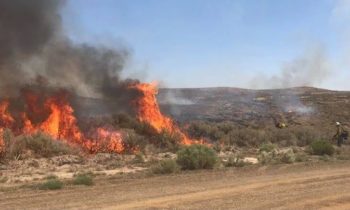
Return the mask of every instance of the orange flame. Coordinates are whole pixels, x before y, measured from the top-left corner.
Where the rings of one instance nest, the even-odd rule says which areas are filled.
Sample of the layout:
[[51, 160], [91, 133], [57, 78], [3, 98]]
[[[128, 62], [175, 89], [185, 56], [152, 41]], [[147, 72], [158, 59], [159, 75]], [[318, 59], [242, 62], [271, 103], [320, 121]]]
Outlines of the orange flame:
[[138, 89], [143, 95], [136, 102], [137, 110], [137, 114], [139, 121], [148, 123], [160, 133], [163, 129], [172, 133], [178, 133], [181, 137], [182, 140], [181, 143], [187, 145], [192, 144], [194, 141], [187, 137], [175, 124], [172, 119], [168, 117], [163, 115], [160, 111], [159, 106], [157, 102], [156, 96], [158, 93], [157, 83], [140, 83], [131, 87]]
[[93, 140], [90, 139], [85, 141], [84, 145], [90, 152], [95, 153], [99, 151], [100, 152], [113, 152], [122, 153], [124, 150], [124, 146], [122, 136], [120, 132], [116, 131], [109, 131], [108, 129], [102, 128], [97, 128], [95, 132], [95, 134]]
[[[38, 96], [32, 94], [26, 93], [27, 111], [31, 113], [37, 117], [37, 115], [43, 115], [47, 112], [47, 117], [44, 117], [44, 120], [38, 123], [30, 119], [27, 112], [21, 113], [22, 125], [19, 134], [33, 134], [37, 132], [43, 132], [58, 140], [64, 140], [69, 144], [80, 145], [91, 152], [111, 152], [122, 153], [124, 150], [124, 145], [121, 132], [113, 130], [109, 130], [102, 128], [97, 128], [95, 132], [96, 134], [92, 139], [84, 135], [78, 126], [76, 117], [74, 115], [74, 111], [66, 99], [60, 95], [52, 96], [46, 99], [42, 108], [45, 109], [41, 111]], [[8, 110], [10, 102], [6, 100], [0, 103], [0, 153], [4, 148], [3, 135], [3, 128], [9, 128], [15, 121]]]
[[7, 100], [3, 100], [5, 101], [0, 102], [0, 126], [5, 127], [11, 127], [14, 122], [14, 120], [10, 113], [9, 113], [8, 109], [9, 105], [9, 101]]
[[106, 144], [106, 148], [107, 152], [110, 151], [116, 151], [117, 153], [121, 153], [124, 149], [122, 137], [121, 133], [117, 131], [109, 131], [106, 129], [102, 128], [98, 128], [97, 131], [97, 139], [99, 142], [103, 142]]

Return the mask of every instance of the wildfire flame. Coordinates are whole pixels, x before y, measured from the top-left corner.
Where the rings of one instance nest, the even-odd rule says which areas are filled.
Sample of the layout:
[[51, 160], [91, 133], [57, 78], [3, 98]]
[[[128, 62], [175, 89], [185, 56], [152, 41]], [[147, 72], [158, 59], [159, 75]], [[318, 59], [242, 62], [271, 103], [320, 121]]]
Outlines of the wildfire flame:
[[[9, 129], [13, 131], [15, 135], [30, 135], [38, 132], [42, 132], [50, 136], [55, 139], [60, 140], [72, 145], [79, 145], [92, 153], [101, 152], [110, 152], [121, 153], [126, 150], [123, 140], [123, 136], [121, 132], [110, 128], [100, 127], [94, 129], [93, 132], [83, 133], [78, 126], [76, 117], [74, 115], [74, 110], [69, 103], [65, 94], [57, 93], [50, 96], [42, 97], [37, 93], [26, 91], [21, 94], [23, 94], [25, 101], [25, 110], [14, 118], [9, 111], [10, 101], [6, 100], [0, 101], [0, 155], [6, 149], [3, 137], [4, 129]], [[139, 121], [148, 123], [159, 133], [164, 130], [168, 132], [180, 135], [181, 139], [181, 143], [187, 145], [195, 143], [201, 143], [200, 141], [192, 140], [184, 134], [171, 118], [163, 115], [160, 110], [156, 97], [158, 93], [157, 84], [153, 83], [140, 83], [130, 87], [136, 89], [143, 94], [135, 103], [137, 110], [137, 116]], [[128, 148], [136, 151], [138, 148]]]
[[0, 102], [0, 126], [3, 127], [7, 127], [11, 126], [14, 122], [14, 120], [10, 113], [8, 112], [9, 102], [8, 100], [3, 100], [5, 101]]
[[121, 133], [117, 131], [110, 131], [104, 128], [97, 128], [94, 138], [93, 139], [95, 140], [87, 140], [84, 145], [87, 148], [91, 151], [95, 153], [96, 152], [112, 152], [121, 153], [125, 150], [124, 149], [123, 141]]
[[[86, 136], [80, 129], [77, 124], [77, 120], [74, 115], [74, 111], [66, 99], [65, 95], [59, 94], [54, 95], [47, 98], [46, 99], [43, 104], [40, 104], [39, 96], [31, 92], [26, 92], [25, 94], [27, 110], [21, 114], [21, 125], [15, 125], [16, 121], [11, 115], [8, 109], [10, 104], [8, 100], [3, 100], [0, 104], [0, 153], [4, 151], [5, 147], [3, 139], [3, 132], [5, 128], [11, 129], [17, 135], [25, 134], [28, 135], [38, 132], [42, 132], [50, 136], [55, 139], [65, 141], [69, 144], [74, 145], [79, 145], [93, 153], [98, 152], [111, 152], [122, 153], [124, 150], [124, 146], [121, 132], [114, 130], [102, 128], [103, 127], [97, 128], [92, 136]], [[37, 118], [43, 118], [45, 119], [38, 122], [36, 122], [28, 116], [32, 115]], [[44, 113], [48, 113], [46, 117]]]
[[156, 96], [158, 93], [157, 83], [140, 83], [131, 87], [137, 89], [142, 93], [142, 97], [139, 98], [136, 102], [137, 112], [137, 116], [139, 121], [148, 123], [159, 132], [165, 130], [172, 133], [178, 133], [181, 137], [182, 144], [188, 145], [194, 143], [194, 141], [187, 137], [173, 121], [172, 119], [168, 117], [163, 115], [160, 111], [159, 106], [157, 102]]

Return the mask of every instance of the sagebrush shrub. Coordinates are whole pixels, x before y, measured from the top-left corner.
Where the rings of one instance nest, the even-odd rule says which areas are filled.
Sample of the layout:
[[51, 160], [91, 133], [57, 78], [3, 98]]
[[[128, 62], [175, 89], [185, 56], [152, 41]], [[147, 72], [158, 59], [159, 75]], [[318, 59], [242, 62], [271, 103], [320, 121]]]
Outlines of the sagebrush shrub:
[[148, 142], [145, 137], [142, 136], [138, 134], [133, 130], [127, 129], [129, 130], [124, 130], [123, 141], [124, 147], [126, 152], [130, 152], [132, 153], [136, 148], [139, 150], [143, 150], [147, 144]]
[[157, 146], [161, 148], [166, 149], [172, 151], [176, 151], [178, 148], [181, 141], [181, 137], [179, 133], [173, 132], [169, 132], [165, 130], [164, 130], [152, 138], [153, 143]]
[[90, 175], [86, 174], [79, 174], [75, 176], [72, 183], [75, 185], [83, 185], [90, 186], [94, 184], [93, 181], [92, 177]]
[[179, 167], [176, 161], [171, 159], [164, 159], [166, 160], [162, 160], [157, 164], [151, 168], [152, 172], [156, 174], [169, 174], [177, 172], [179, 169]]
[[294, 163], [296, 161], [296, 157], [293, 151], [292, 152], [291, 150], [287, 152], [282, 154], [280, 160], [283, 163], [288, 163], [286, 164]]
[[39, 185], [38, 188], [41, 190], [55, 190], [62, 189], [63, 187], [63, 183], [60, 181], [56, 179], [50, 179], [45, 182]]
[[260, 146], [259, 151], [262, 152], [267, 152], [267, 153], [271, 152], [276, 149], [276, 145], [274, 144], [268, 143], [264, 143]]
[[317, 140], [313, 142], [312, 142], [310, 146], [311, 148], [312, 154], [317, 155], [333, 155], [335, 151], [334, 147], [333, 146], [330, 142], [323, 140]]
[[25, 141], [26, 149], [32, 150], [34, 153], [43, 157], [49, 157], [57, 155], [67, 154], [71, 152], [71, 148], [66, 144], [64, 142], [52, 139], [51, 137], [45, 134], [41, 133], [36, 133], [36, 134], [29, 136], [22, 136], [23, 140], [21, 141]]
[[31, 150], [36, 155], [42, 157], [50, 157], [58, 155], [67, 154], [73, 153], [73, 149], [68, 145], [65, 142], [56, 140], [47, 135], [42, 133], [38, 133], [31, 135], [26, 135], [14, 136], [10, 130], [6, 130], [4, 133], [4, 140], [5, 146], [4, 157], [10, 159], [19, 159], [23, 153], [27, 150]]
[[190, 145], [192, 146], [188, 146], [181, 149], [177, 152], [177, 162], [181, 167], [181, 168], [186, 170], [203, 169], [210, 169], [214, 168], [215, 164], [217, 163], [218, 159], [216, 152], [211, 148], [208, 147], [204, 145]]
[[242, 127], [231, 122], [222, 122], [218, 123], [214, 122], [201, 122], [192, 122], [187, 128], [187, 132], [192, 138], [201, 139], [201, 138], [208, 139], [214, 142], [219, 142], [226, 145], [235, 145], [241, 147], [257, 147], [265, 142], [270, 142], [282, 147], [295, 146], [308, 146], [315, 139], [324, 139], [329, 138], [330, 131], [324, 128], [321, 129], [313, 126], [293, 126], [283, 129], [278, 129], [274, 126], [267, 126], [262, 128], [256, 127]]
[[145, 163], [145, 159], [143, 154], [139, 152], [137, 153], [136, 153], [134, 158], [132, 162], [135, 164], [140, 164]]

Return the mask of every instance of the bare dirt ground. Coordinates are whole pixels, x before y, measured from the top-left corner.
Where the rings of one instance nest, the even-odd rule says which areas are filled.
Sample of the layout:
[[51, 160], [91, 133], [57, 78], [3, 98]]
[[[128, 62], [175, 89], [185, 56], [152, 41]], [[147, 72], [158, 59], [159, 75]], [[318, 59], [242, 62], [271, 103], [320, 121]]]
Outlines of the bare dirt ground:
[[350, 165], [348, 161], [333, 163], [309, 163], [289, 165], [261, 166], [254, 166], [237, 169], [191, 172], [165, 176], [145, 177], [101, 177], [97, 179], [95, 185], [91, 187], [69, 187], [56, 191], [43, 191], [24, 188], [0, 191], [0, 209], [135, 209], [350, 209]]

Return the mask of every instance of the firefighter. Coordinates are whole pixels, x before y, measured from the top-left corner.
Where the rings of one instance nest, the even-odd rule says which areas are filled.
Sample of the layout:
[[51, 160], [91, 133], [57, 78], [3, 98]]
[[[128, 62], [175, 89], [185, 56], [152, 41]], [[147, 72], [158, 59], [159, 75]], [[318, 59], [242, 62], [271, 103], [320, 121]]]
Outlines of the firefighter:
[[285, 123], [280, 122], [276, 123], [275, 127], [276, 126], [278, 128], [283, 129], [288, 127], [289, 126]]
[[348, 131], [345, 130], [343, 126], [342, 126], [340, 122], [336, 122], [337, 131], [335, 135], [334, 134], [333, 139], [336, 139], [337, 141], [337, 143], [338, 147], [342, 147], [341, 146], [348, 137]]

